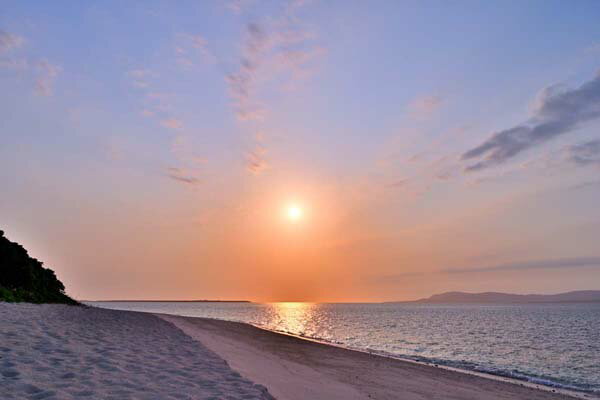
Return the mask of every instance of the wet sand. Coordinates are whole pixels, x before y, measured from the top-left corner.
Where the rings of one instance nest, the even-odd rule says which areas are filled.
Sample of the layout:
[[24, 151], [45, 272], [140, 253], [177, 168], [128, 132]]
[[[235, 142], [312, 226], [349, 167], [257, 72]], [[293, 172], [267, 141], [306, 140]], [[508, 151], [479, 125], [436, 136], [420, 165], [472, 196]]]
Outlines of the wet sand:
[[436, 399], [475, 400], [510, 399], [530, 400], [573, 399], [565, 394], [549, 391], [432, 366], [359, 352], [260, 329], [247, 324], [209, 319], [156, 314], [182, 329], [185, 333], [201, 342], [224, 359], [245, 377], [268, 388], [269, 392], [279, 400], [324, 399], [380, 399], [413, 400]]

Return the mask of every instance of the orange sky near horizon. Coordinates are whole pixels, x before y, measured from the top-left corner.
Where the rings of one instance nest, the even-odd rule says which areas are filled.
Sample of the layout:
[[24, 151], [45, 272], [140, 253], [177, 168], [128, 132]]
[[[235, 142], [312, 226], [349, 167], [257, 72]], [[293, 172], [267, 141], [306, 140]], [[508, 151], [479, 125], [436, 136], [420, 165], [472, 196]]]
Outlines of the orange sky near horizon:
[[[320, 184], [302, 185], [272, 178], [262, 188], [225, 194], [224, 198], [216, 198], [212, 208], [195, 204], [196, 193], [189, 193], [186, 200], [175, 207], [156, 212], [158, 204], [139, 208], [133, 203], [117, 212], [106, 210], [98, 203], [81, 204], [79, 212], [88, 216], [85, 221], [76, 217], [52, 225], [53, 236], [17, 235], [8, 227], [6, 236], [25, 245], [34, 257], [38, 257], [55, 270], [74, 297], [91, 300], [129, 299], [167, 299], [174, 300], [207, 299], [260, 301], [357, 302], [411, 300], [450, 290], [475, 291], [505, 291], [521, 293], [561, 291], [565, 282], [584, 288], [589, 284], [583, 278], [560, 269], [543, 271], [527, 270], [519, 272], [517, 281], [515, 271], [466, 272], [454, 273], [444, 270], [465, 265], [492, 265], [493, 252], [500, 248], [508, 248], [516, 261], [536, 258], [531, 255], [542, 252], [552, 257], [553, 251], [543, 239], [547, 234], [532, 226], [532, 232], [521, 231], [533, 238], [525, 247], [518, 237], [508, 237], [496, 232], [511, 231], [519, 223], [513, 212], [529, 206], [529, 197], [502, 201], [491, 207], [457, 207], [454, 217], [433, 215], [427, 217], [413, 211], [421, 200], [411, 197], [405, 203], [405, 213], [394, 214], [390, 203], [398, 204], [383, 191]], [[304, 216], [298, 221], [291, 221], [285, 210], [290, 204], [301, 205]], [[594, 246], [592, 237], [572, 241], [579, 248]], [[97, 215], [92, 225], [89, 215]], [[498, 263], [512, 261], [503, 257]], [[569, 246], [569, 240], [563, 240], [563, 246]]]

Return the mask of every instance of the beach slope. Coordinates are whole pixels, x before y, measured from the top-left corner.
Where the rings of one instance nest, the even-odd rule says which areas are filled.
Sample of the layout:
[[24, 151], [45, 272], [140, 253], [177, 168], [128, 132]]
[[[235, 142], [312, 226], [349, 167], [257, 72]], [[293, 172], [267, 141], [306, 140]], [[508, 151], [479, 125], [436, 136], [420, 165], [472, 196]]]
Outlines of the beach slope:
[[174, 324], [228, 361], [230, 365], [248, 379], [266, 386], [271, 394], [279, 400], [371, 399], [420, 400], [429, 399], [472, 400], [534, 400], [571, 399], [566, 395], [553, 392], [416, 363], [389, 358], [346, 349], [264, 330], [242, 323], [200, 318], [196, 318], [157, 314], [162, 318]]

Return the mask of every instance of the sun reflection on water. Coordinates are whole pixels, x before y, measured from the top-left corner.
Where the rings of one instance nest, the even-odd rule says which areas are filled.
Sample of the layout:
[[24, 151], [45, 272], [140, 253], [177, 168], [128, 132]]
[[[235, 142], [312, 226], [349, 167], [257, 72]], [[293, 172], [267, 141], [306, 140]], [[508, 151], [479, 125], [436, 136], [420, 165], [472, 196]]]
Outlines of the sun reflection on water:
[[264, 322], [266, 328], [298, 335], [308, 335], [307, 328], [311, 326], [311, 321], [313, 321], [318, 307], [317, 303], [291, 302], [284, 302], [280, 303], [272, 303], [268, 304], [268, 320]]

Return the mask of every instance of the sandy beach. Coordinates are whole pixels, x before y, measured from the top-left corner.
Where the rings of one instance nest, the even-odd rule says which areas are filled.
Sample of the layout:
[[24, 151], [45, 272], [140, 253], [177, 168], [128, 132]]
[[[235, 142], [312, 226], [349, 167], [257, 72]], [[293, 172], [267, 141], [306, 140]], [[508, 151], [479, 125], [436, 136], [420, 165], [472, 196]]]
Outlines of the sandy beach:
[[480, 400], [505, 399], [517, 400], [568, 399], [573, 397], [562, 394], [435, 367], [359, 352], [260, 329], [247, 324], [209, 319], [164, 315], [159, 315], [164, 319], [173, 323], [228, 361], [229, 365], [249, 379], [266, 386], [271, 394], [279, 400], [324, 399], [383, 399], [421, 400], [428, 399]]
[[151, 314], [60, 305], [11, 304], [0, 302], [0, 396], [1, 400], [48, 399], [112, 399], [116, 400], [137, 399], [159, 400], [164, 399], [272, 399], [265, 389], [252, 383], [230, 368], [223, 359], [169, 323]]
[[434, 367], [354, 351], [263, 330], [247, 324], [209, 319], [59, 305], [44, 305], [0, 303], [0, 391], [3, 399], [268, 399], [290, 400], [301, 399], [507, 399], [537, 400], [570, 398], [565, 395]]

